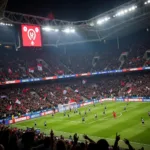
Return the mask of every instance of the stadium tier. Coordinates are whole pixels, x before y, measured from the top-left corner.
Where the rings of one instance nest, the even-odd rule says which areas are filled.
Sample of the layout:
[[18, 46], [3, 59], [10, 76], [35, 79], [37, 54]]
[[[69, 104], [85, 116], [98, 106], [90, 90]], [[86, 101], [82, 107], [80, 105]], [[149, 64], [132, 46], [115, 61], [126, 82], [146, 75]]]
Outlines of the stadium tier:
[[[62, 47], [56, 48], [49, 48], [43, 47], [42, 50], [34, 50], [26, 48], [23, 48], [16, 52], [14, 46], [9, 46], [1, 45], [0, 48], [1, 52], [0, 59], [1, 60], [0, 65], [0, 84], [6, 84], [21, 83], [55, 79], [76, 77], [83, 76], [87, 76], [103, 74], [112, 73], [116, 73], [133, 71], [146, 70], [150, 69], [149, 66], [149, 35], [146, 31], [141, 31], [137, 33], [124, 38], [120, 39], [120, 49], [116, 49], [116, 41], [113, 40], [106, 43], [101, 43], [77, 45], [76, 47], [70, 46], [66, 49]], [[93, 50], [88, 50], [90, 46]]]
[[72, 81], [68, 81], [60, 83], [50, 83], [48, 84], [44, 83], [41, 85], [26, 85], [25, 88], [22, 84], [21, 86], [12, 88], [8, 87], [1, 87], [0, 95], [1, 97], [0, 114], [1, 118], [11, 117], [12, 114], [17, 115], [19, 114], [22, 115], [29, 112], [41, 111], [47, 109], [51, 109], [58, 106], [58, 104], [67, 104], [71, 99], [74, 102], [81, 103], [86, 100], [90, 100], [95, 99], [99, 100], [103, 98], [118, 98], [123, 99], [129, 97], [141, 98], [142, 100], [145, 99], [144, 101], [149, 100], [150, 92], [150, 73], [133, 73], [135, 74], [114, 75], [99, 77], [89, 78], [85, 80], [77, 79]]

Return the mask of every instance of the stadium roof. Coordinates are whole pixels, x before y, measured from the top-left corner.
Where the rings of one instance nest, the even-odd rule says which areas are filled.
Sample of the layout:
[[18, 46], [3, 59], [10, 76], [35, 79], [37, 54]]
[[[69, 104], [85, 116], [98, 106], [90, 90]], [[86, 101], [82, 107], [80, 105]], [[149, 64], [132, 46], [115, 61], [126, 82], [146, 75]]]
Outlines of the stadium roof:
[[[100, 41], [107, 39], [110, 39], [123, 36], [129, 34], [138, 30], [142, 28], [146, 28], [149, 26], [150, 10], [150, 1], [148, 0], [133, 0], [120, 6], [109, 11], [87, 20], [71, 22], [69, 21], [59, 20], [57, 19], [51, 20], [47, 18], [24, 14], [6, 11], [4, 12], [4, 16], [2, 20], [2, 21], [6, 23], [19, 24], [26, 24], [39, 25], [42, 27], [43, 31], [43, 35], [44, 45], [47, 46], [52, 46], [69, 45], [79, 43], [89, 42]], [[70, 33], [70, 28], [72, 28], [75, 32], [75, 33], [68, 35], [70, 34], [65, 34], [61, 32], [52, 32], [55, 31], [59, 31], [63, 30], [68, 31], [65, 33]]]

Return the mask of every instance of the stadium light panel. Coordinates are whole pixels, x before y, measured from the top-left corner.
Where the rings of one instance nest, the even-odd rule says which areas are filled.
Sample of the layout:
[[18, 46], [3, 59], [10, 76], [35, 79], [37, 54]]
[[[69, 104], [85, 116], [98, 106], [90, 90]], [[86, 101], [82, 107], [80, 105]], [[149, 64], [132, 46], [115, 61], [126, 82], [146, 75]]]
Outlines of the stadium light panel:
[[75, 33], [75, 29], [70, 29], [71, 34], [72, 33]]
[[59, 32], [59, 29], [54, 29], [55, 32]]
[[120, 11], [116, 13], [117, 14], [113, 16], [115, 17], [120, 16], [122, 16], [130, 12], [134, 11], [137, 7], [138, 6], [133, 6], [127, 9], [120, 10]]
[[93, 26], [94, 26], [94, 23], [92, 22], [88, 25]]
[[144, 5], [150, 4], [150, 0], [147, 1], [143, 3], [146, 4]]
[[66, 28], [63, 30], [62, 31], [68, 34], [69, 33], [75, 33], [75, 29], [73, 28]]
[[0, 25], [5, 26], [13, 26], [13, 24], [6, 23], [2, 22], [0, 22]]
[[42, 29], [45, 31], [52, 31], [52, 28], [50, 27], [43, 27]]
[[60, 30], [58, 29], [54, 29], [50, 27], [44, 27], [41, 29], [47, 32], [54, 31], [54, 32], [58, 32]]
[[97, 24], [100, 25], [108, 21], [109, 19], [110, 21], [110, 17], [104, 17], [106, 18], [99, 19], [97, 20]]
[[65, 33], [69, 33], [71, 31], [69, 30], [71, 29], [68, 28], [64, 29], [64, 31]]

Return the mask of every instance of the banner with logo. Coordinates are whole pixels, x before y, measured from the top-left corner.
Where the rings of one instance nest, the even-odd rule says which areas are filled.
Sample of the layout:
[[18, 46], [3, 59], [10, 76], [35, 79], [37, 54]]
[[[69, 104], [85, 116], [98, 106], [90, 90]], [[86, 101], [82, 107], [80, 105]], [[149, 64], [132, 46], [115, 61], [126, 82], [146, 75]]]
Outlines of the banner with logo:
[[29, 67], [28, 70], [28, 72], [33, 73], [34, 73], [34, 67]]
[[38, 71], [42, 71], [43, 70], [42, 65], [43, 64], [37, 64], [37, 67]]

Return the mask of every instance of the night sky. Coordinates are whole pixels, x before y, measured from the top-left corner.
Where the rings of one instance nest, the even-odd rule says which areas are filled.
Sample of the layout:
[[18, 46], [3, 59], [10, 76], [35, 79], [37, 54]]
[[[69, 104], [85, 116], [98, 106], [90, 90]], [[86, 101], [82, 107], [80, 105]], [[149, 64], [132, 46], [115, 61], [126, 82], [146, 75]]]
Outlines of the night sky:
[[52, 12], [54, 15], [56, 19], [60, 19], [64, 20], [73, 21], [85, 20], [93, 17], [102, 13], [118, 6], [121, 4], [122, 4], [129, 1], [130, 0], [8, 0], [8, 4], [6, 9], [10, 11], [17, 12], [34, 15], [40, 16], [47, 17], [50, 12]]

